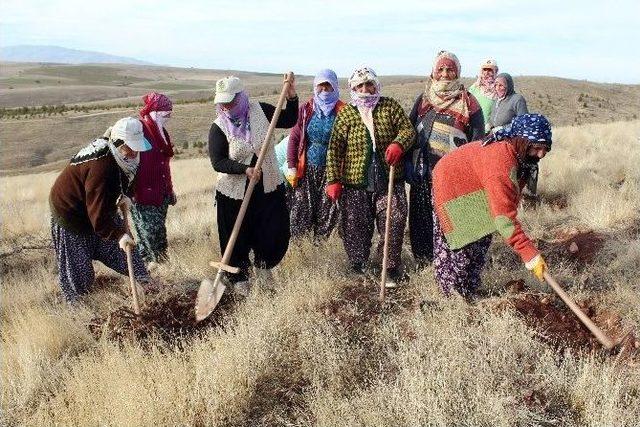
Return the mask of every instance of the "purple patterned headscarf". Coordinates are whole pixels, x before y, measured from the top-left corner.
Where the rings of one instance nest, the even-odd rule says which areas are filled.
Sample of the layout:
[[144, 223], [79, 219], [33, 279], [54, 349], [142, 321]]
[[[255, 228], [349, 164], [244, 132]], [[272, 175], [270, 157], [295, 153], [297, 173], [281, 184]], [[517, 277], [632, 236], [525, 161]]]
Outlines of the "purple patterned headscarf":
[[[318, 73], [314, 79], [314, 109], [319, 109], [327, 117], [333, 110], [339, 98], [339, 87], [337, 75], [333, 70], [327, 69], [323, 69]], [[317, 87], [320, 83], [328, 82], [332, 86], [333, 90], [332, 92], [325, 92], [327, 91], [318, 92]]]
[[227, 110], [223, 108], [222, 104], [216, 104], [216, 112], [221, 119], [231, 136], [249, 143], [251, 135], [250, 133], [249, 118], [249, 98], [245, 91], [240, 91], [234, 98], [235, 104], [231, 109]]
[[[381, 84], [374, 70], [368, 67], [363, 67], [355, 70], [349, 79], [351, 102], [352, 105], [373, 109], [377, 104], [381, 95]], [[365, 82], [373, 82], [376, 87], [376, 94], [360, 93], [355, 91], [355, 87]]]

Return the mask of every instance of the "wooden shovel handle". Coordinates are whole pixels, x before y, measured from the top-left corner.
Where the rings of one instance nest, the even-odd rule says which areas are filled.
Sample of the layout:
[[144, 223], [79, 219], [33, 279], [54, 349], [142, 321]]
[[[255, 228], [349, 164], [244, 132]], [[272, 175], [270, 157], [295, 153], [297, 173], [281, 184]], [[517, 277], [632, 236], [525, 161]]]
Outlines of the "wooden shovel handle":
[[135, 314], [138, 315], [141, 313], [138, 298], [137, 287], [135, 278], [134, 274], [132, 256], [132, 246], [127, 245], [125, 250], [127, 259], [127, 263], [131, 290], [133, 302], [133, 306]]
[[395, 170], [395, 166], [391, 164], [389, 172], [389, 177], [387, 197], [387, 201], [384, 236], [383, 252], [382, 267], [379, 300], [383, 301], [385, 300], [386, 288], [387, 269], [388, 259], [389, 241], [391, 217], [392, 198]]
[[548, 272], [544, 272], [544, 277], [546, 281], [564, 302], [579, 319], [592, 333], [603, 346], [609, 350], [613, 348], [615, 344], [580, 308], [566, 292], [562, 288]]
[[[141, 312], [138, 298], [137, 287], [133, 268], [132, 251], [132, 246], [127, 244], [125, 250], [126, 254], [128, 271], [133, 302], [134, 313], [139, 316]], [[121, 210], [123, 217], [126, 232], [131, 238], [132, 236], [129, 223], [129, 214], [128, 210], [121, 206]]]

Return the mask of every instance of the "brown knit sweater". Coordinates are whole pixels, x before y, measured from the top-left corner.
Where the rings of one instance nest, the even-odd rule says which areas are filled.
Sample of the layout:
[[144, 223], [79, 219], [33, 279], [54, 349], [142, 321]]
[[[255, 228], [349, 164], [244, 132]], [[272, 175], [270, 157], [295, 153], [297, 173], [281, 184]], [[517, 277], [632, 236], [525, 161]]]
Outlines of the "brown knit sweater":
[[110, 240], [119, 240], [125, 232], [124, 226], [116, 223], [117, 208], [116, 203], [124, 187], [122, 183], [126, 180], [112, 155], [109, 154], [100, 158], [73, 165], [67, 165], [57, 178], [51, 190], [49, 200], [53, 219], [64, 228], [79, 234], [86, 234], [95, 233], [102, 238]]

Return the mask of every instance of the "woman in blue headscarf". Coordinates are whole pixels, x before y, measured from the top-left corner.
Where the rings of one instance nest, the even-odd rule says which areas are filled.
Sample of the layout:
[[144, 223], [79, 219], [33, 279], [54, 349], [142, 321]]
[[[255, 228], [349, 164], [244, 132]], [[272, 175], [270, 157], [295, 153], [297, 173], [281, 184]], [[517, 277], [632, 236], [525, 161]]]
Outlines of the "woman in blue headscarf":
[[295, 238], [309, 233], [315, 238], [327, 238], [337, 223], [337, 206], [329, 199], [324, 190], [326, 183], [326, 164], [327, 150], [337, 112], [343, 107], [344, 103], [339, 100], [339, 87], [336, 73], [328, 68], [319, 72], [314, 79], [314, 96], [300, 107], [297, 122], [290, 133], [287, 155], [288, 170], [285, 176], [293, 188], [293, 195], [290, 208], [291, 235]]

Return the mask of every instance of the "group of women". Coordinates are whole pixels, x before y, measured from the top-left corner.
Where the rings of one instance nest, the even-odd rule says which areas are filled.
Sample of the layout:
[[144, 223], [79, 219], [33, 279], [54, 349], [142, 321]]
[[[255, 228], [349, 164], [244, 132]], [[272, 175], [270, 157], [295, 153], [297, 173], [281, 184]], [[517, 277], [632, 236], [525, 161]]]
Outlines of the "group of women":
[[[547, 265], [520, 227], [516, 215], [521, 189], [537, 173], [537, 162], [551, 147], [551, 133], [548, 121], [543, 116], [527, 114], [525, 99], [514, 92], [511, 76], [499, 73], [495, 60], [483, 61], [477, 80], [468, 91], [461, 82], [461, 65], [453, 52], [438, 52], [424, 91], [417, 98], [408, 116], [396, 100], [381, 95], [381, 81], [370, 67], [357, 68], [348, 80], [349, 102], [342, 102], [336, 73], [325, 68], [314, 77], [312, 97], [300, 105], [293, 80], [286, 94], [286, 105], [275, 125], [280, 128], [292, 128], [289, 136], [274, 149], [267, 150], [260, 171], [255, 166], [276, 107], [249, 99], [240, 79], [232, 76], [217, 80], [214, 102], [217, 116], [209, 131], [209, 156], [217, 177], [215, 196], [220, 250], [225, 251], [250, 178], [258, 180], [229, 263], [240, 270], [237, 274], [226, 273], [226, 279], [236, 292], [246, 295], [255, 284], [274, 285], [271, 269], [280, 263], [292, 238], [326, 239], [338, 223], [351, 274], [363, 274], [368, 267], [374, 229], [384, 236], [387, 200], [391, 196], [387, 286], [393, 287], [407, 278], [400, 263], [407, 216], [411, 249], [419, 266], [434, 262], [437, 280], [446, 295], [453, 289], [467, 297], [473, 297], [492, 233], [498, 230], [539, 279]], [[167, 261], [165, 220], [168, 206], [176, 203], [169, 165], [174, 149], [164, 126], [171, 114], [171, 102], [164, 94], [146, 94], [140, 119], [122, 118], [109, 132], [76, 155], [58, 178], [51, 192], [52, 230], [63, 292], [71, 302], [88, 289], [94, 276], [90, 261], [97, 258], [120, 273], [127, 273], [122, 250], [134, 241], [117, 213], [117, 206], [132, 211], [138, 242], [134, 258], [135, 274], [142, 283], [150, 283], [145, 265]], [[394, 165], [393, 183], [389, 187], [390, 167]], [[380, 237], [377, 248], [380, 256], [384, 241]], [[404, 184], [410, 184], [408, 201]], [[70, 219], [82, 221], [78, 227]]]

